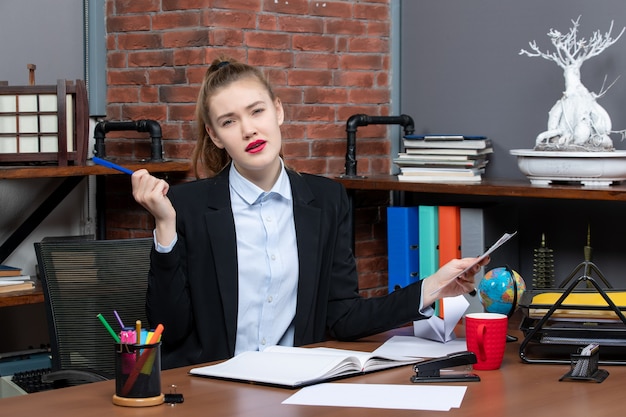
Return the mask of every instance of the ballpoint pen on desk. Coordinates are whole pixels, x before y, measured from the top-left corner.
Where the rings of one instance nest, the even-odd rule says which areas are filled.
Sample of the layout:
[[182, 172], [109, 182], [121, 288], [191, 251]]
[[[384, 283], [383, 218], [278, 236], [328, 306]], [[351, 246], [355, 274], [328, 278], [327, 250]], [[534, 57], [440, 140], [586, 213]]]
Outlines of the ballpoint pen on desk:
[[114, 169], [127, 174], [132, 175], [134, 171], [131, 170], [127, 168], [116, 164], [110, 161], [97, 157], [93, 156], [92, 161], [96, 164], [107, 167], [113, 169]]
[[97, 316], [97, 317], [102, 323], [106, 329], [111, 335], [115, 341], [116, 343], [120, 343], [120, 339], [119, 337], [113, 330], [109, 324], [101, 313], [100, 312]]

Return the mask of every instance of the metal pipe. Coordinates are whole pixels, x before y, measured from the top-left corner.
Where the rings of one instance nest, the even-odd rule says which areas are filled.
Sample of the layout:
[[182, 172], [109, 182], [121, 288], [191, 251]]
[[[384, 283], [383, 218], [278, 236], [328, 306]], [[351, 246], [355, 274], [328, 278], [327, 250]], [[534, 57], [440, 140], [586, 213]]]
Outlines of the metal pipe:
[[129, 131], [146, 132], [150, 134], [151, 140], [151, 161], [163, 161], [162, 136], [162, 132], [160, 124], [156, 120], [144, 119], [143, 120], [118, 122], [114, 121], [101, 121], [97, 123], [94, 129], [94, 137], [95, 141], [94, 150], [94, 155], [102, 158], [106, 157], [105, 146], [105, 138], [107, 132], [114, 131]]
[[356, 133], [359, 126], [365, 126], [375, 124], [395, 124], [403, 126], [405, 135], [409, 135], [414, 133], [414, 121], [410, 116], [403, 114], [399, 116], [370, 116], [363, 114], [355, 114], [349, 118], [346, 125], [347, 139], [347, 145], [345, 161], [345, 174], [341, 177], [348, 178], [352, 178], [357, 177], [356, 144]]
[[[347, 147], [345, 161], [345, 174], [340, 176], [342, 178], [357, 178], [356, 145], [356, 133], [359, 126], [366, 126], [372, 124], [395, 124], [403, 126], [405, 135], [409, 135], [414, 133], [414, 121], [409, 115], [391, 116], [370, 116], [363, 114], [355, 114], [349, 118], [346, 125], [347, 137]], [[355, 248], [354, 228], [355, 220], [354, 197], [354, 190], [348, 190], [349, 209], [351, 214], [350, 219], [350, 228], [352, 231], [352, 249], [354, 254]]]

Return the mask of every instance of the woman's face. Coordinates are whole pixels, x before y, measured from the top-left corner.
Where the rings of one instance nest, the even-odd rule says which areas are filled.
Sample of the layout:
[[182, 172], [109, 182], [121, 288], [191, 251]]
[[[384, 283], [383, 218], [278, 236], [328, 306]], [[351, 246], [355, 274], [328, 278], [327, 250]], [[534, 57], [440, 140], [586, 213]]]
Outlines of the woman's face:
[[276, 177], [280, 166], [279, 156], [282, 139], [280, 128], [284, 120], [284, 113], [282, 105], [279, 99], [272, 100], [265, 86], [260, 81], [253, 77], [246, 77], [230, 84], [220, 89], [210, 98], [208, 103], [210, 126], [206, 126], [207, 131], [215, 145], [219, 148], [225, 149], [231, 157], [236, 169], [245, 177], [253, 181], [263, 178]]

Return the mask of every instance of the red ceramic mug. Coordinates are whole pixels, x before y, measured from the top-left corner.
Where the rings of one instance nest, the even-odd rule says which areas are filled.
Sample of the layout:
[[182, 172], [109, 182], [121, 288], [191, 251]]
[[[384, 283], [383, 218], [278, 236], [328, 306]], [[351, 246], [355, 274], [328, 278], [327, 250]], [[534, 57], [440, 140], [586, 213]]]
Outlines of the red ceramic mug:
[[478, 362], [472, 366], [477, 370], [492, 370], [499, 369], [503, 360], [506, 343], [508, 320], [507, 316], [503, 314], [493, 313], [470, 313], [465, 316], [466, 337], [467, 349], [475, 354]]

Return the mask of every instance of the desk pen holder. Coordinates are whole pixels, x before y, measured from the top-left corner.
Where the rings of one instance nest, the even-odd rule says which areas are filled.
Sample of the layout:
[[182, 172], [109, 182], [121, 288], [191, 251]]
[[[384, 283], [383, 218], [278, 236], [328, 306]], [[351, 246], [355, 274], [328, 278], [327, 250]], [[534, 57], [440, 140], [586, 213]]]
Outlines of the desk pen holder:
[[132, 344], [115, 344], [115, 383], [116, 389], [113, 398], [113, 403], [117, 405], [132, 407], [152, 406], [162, 404], [164, 400], [164, 395], [161, 390], [161, 342], [153, 344], [136, 345]]
[[571, 363], [571, 370], [568, 372], [559, 379], [561, 381], [568, 380], [591, 381], [601, 383], [609, 375], [608, 371], [602, 369], [598, 369], [599, 355], [599, 350], [597, 350], [590, 355], [572, 354], [570, 355]]

